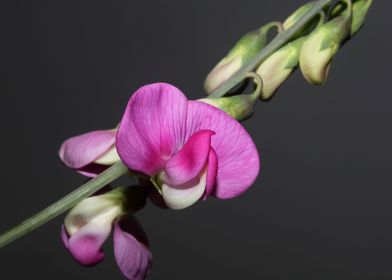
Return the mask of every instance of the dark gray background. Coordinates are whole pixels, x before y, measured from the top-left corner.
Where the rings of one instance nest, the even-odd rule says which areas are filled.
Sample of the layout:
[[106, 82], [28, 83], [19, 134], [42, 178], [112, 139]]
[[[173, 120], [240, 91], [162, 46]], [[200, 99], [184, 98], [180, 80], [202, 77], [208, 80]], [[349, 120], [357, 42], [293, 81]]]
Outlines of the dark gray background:
[[[242, 196], [230, 201], [209, 200], [183, 211], [165, 211], [149, 205], [137, 215], [149, 236], [154, 257], [154, 266], [149, 279], [392, 279], [392, 250], [391, 129], [392, 115], [390, 33], [392, 1], [375, 1], [363, 30], [339, 52], [333, 64], [327, 84], [322, 87], [311, 86], [297, 73], [288, 80], [270, 103], [259, 103], [255, 116], [245, 124], [258, 146], [262, 160], [262, 170], [256, 184]], [[62, 165], [56, 152], [65, 138], [91, 130], [113, 127], [119, 120], [130, 94], [141, 85], [152, 82], [165, 81], [177, 85], [191, 98], [203, 97], [202, 85], [205, 75], [242, 34], [272, 20], [283, 19], [304, 1], [289, 0], [269, 1], [137, 1], [126, 0], [98, 1], [40, 1], [2, 0], [0, 4], [1, 42], [0, 46], [1, 132], [1, 162], [0, 231], [5, 230], [69, 192], [85, 180]], [[113, 259], [111, 239], [105, 248], [107, 256], [105, 262], [94, 268], [84, 268], [75, 263], [63, 248], [59, 236], [63, 216], [0, 251], [0, 279], [123, 279]]]

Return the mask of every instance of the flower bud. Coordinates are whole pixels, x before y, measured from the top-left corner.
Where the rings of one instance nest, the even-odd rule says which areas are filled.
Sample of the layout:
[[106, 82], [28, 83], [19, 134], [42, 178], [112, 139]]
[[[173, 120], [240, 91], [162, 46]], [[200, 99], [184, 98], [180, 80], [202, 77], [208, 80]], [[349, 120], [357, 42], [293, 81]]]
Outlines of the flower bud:
[[[286, 19], [283, 23], [283, 29], [286, 30], [293, 26], [294, 24], [308, 12], [317, 4], [317, 1], [310, 1], [299, 8]], [[293, 38], [297, 38], [304, 35], [308, 34], [310, 31], [314, 29], [318, 22], [319, 21], [317, 17], [316, 17], [311, 20], [306, 25], [296, 32], [293, 36]]]
[[[352, 8], [352, 14], [351, 33], [351, 37], [352, 37], [357, 33], [364, 23], [367, 13], [369, 9], [372, 4], [373, 0], [356, 0], [358, 1], [353, 1]], [[340, 3], [332, 10], [331, 15], [332, 17], [337, 16], [342, 13], [345, 9], [346, 7], [344, 3]]]
[[275, 22], [268, 23], [259, 29], [248, 33], [241, 38], [230, 51], [225, 58], [222, 59], [212, 70], [207, 76], [204, 84], [204, 88], [207, 94], [210, 94], [234, 74], [243, 66], [253, 59], [264, 47], [266, 44], [269, 31], [273, 28], [279, 26], [279, 23]]
[[319, 85], [325, 83], [330, 66], [331, 61], [342, 43], [350, 35], [351, 17], [351, 1], [348, 1], [348, 7], [343, 14], [316, 28], [308, 37], [303, 44], [300, 54], [299, 62], [302, 73], [306, 80], [312, 84]]
[[351, 30], [351, 36], [355, 36], [356, 31], [357, 33], [364, 23], [367, 13], [373, 1], [374, 0], [360, 0], [353, 3], [353, 12]]
[[248, 73], [247, 77], [253, 78], [256, 85], [256, 88], [252, 94], [245, 94], [237, 95], [229, 97], [213, 98], [206, 98], [197, 100], [206, 103], [224, 111], [230, 115], [230, 116], [239, 121], [242, 121], [248, 118], [252, 115], [254, 111], [254, 107], [261, 93], [263, 86], [263, 81], [259, 75], [252, 72]]
[[199, 101], [206, 103], [224, 111], [236, 120], [240, 121], [244, 120], [248, 118], [252, 115], [254, 110], [254, 106], [258, 98], [254, 98], [249, 94], [240, 94], [242, 95], [237, 95], [229, 97], [215, 98], [207, 98], [199, 99]]
[[301, 37], [287, 44], [274, 53], [269, 57], [257, 68], [256, 73], [262, 78], [263, 82], [263, 88], [260, 97], [261, 100], [269, 100], [273, 95], [278, 88], [288, 77], [298, 65], [300, 51], [303, 43], [306, 37]]

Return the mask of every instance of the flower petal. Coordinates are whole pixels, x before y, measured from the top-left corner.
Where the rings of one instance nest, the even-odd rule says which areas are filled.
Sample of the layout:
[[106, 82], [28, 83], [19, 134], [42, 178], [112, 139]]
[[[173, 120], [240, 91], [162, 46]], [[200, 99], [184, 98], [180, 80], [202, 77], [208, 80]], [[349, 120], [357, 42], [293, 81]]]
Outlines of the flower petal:
[[67, 166], [71, 168], [78, 169], [83, 167], [93, 162], [101, 156], [108, 152], [112, 148], [114, 147], [115, 142], [115, 138], [116, 132], [113, 130], [100, 130], [90, 132], [70, 138], [64, 142], [61, 146], [59, 153], [60, 158]]
[[133, 217], [129, 217], [129, 219], [121, 222], [121, 226], [117, 223], [115, 224], [114, 231], [114, 249], [116, 261], [121, 271], [127, 279], [134, 280], [144, 280], [152, 266], [152, 255], [148, 247], [148, 243], [146, 235], [138, 222]]
[[163, 177], [163, 181], [168, 184], [173, 185], [180, 185], [190, 181], [201, 173], [202, 169], [206, 166], [210, 150], [211, 142], [211, 136], [215, 134], [213, 131], [207, 130], [200, 130], [192, 135], [181, 150], [171, 158], [167, 162], [165, 169], [165, 173]]
[[130, 169], [150, 175], [155, 175], [164, 168], [165, 161], [178, 151], [184, 144], [185, 127], [187, 104], [187, 99], [180, 90], [173, 86], [165, 83], [157, 83], [144, 86], [137, 90], [131, 98], [127, 106], [119, 127], [116, 144], [118, 154], [122, 160]]
[[70, 237], [68, 241], [68, 249], [72, 256], [81, 264], [85, 266], [90, 266], [95, 265], [102, 261], [104, 257], [104, 254], [101, 247], [104, 242], [108, 237], [111, 231], [111, 224], [104, 224], [97, 222], [92, 222], [87, 224]]
[[120, 159], [116, 150], [115, 146], [111, 147], [106, 153], [101, 156], [94, 161], [95, 163], [103, 165], [112, 165], [117, 162], [121, 160]]
[[94, 221], [101, 221], [97, 223], [103, 223], [111, 225], [113, 221], [122, 213], [121, 205], [114, 199], [110, 199], [110, 193], [106, 193], [108, 194], [104, 194], [90, 197], [83, 200], [74, 207], [67, 215], [64, 221], [64, 224], [68, 233], [72, 236], [78, 231], [86, 225]]
[[258, 152], [254, 143], [249, 135], [239, 122], [235, 120], [223, 111], [212, 106], [198, 101], [188, 101], [187, 138], [197, 131], [205, 129], [214, 131], [216, 134], [212, 137], [211, 144], [216, 153], [218, 160], [218, 168], [216, 180], [216, 186], [213, 195], [218, 198], [225, 199], [231, 198], [239, 195], [251, 186], [254, 182], [258, 174], [260, 165]]
[[66, 230], [64, 225], [62, 225], [61, 230], [61, 239], [63, 243], [67, 250], [69, 248], [69, 244], [68, 246], [69, 240], [69, 236]]
[[205, 200], [209, 194], [210, 195], [214, 191], [216, 184], [216, 179], [218, 168], [218, 159], [216, 154], [213, 148], [211, 148], [209, 153], [208, 164], [207, 175], [206, 186], [204, 198]]
[[162, 196], [166, 204], [169, 208], [178, 210], [183, 209], [190, 206], [199, 200], [202, 196], [205, 191], [206, 187], [206, 183], [207, 173], [205, 170], [200, 177], [195, 178], [191, 181], [179, 186], [171, 186], [167, 184], [162, 184]]

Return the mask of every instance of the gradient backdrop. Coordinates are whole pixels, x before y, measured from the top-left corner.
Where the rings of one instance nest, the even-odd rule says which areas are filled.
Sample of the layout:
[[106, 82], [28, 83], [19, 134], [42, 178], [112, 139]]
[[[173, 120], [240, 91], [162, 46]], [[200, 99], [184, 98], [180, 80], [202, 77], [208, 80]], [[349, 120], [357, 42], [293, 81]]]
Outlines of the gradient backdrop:
[[[390, 88], [391, 50], [391, 19], [392, 1], [375, 1], [363, 30], [337, 54], [326, 86], [317, 87], [307, 84], [298, 72], [289, 79], [270, 103], [258, 103], [256, 115], [244, 124], [256, 142], [262, 157], [262, 171], [255, 185], [241, 197], [230, 201], [209, 200], [182, 211], [165, 211], [149, 205], [137, 215], [149, 236], [154, 257], [154, 266], [149, 279], [191, 280], [196, 279], [299, 279], [303, 280], [392, 279], [392, 195], [391, 148], [392, 96]], [[94, 129], [111, 128], [119, 121], [129, 96], [142, 84], [160, 81], [173, 83], [191, 98], [203, 97], [203, 79], [213, 66], [243, 34], [272, 20], [282, 20], [304, 1], [283, 0], [271, 1], [139, 1], [123, 0], [101, 1], [93, 0], [41, 1], [2, 0], [0, 4], [0, 70], [1, 162], [0, 231], [5, 230], [69, 192], [84, 181], [83, 177], [64, 167], [57, 156], [59, 145], [68, 137]], [[0, 279], [123, 279], [114, 261], [111, 240], [106, 245], [106, 260], [95, 268], [80, 267], [65, 251], [60, 240], [61, 217], [10, 245], [0, 251]]]

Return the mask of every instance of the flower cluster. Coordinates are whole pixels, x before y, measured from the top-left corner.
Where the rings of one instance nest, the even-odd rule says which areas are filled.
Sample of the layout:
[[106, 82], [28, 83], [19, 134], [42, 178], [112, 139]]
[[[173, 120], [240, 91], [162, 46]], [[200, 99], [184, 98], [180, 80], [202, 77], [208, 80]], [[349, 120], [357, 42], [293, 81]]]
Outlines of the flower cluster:
[[[327, 7], [319, 15], [311, 20], [292, 36], [291, 40], [271, 55], [253, 70], [262, 78], [264, 86], [260, 96], [260, 100], [269, 100], [280, 86], [298, 66], [306, 80], [311, 84], [320, 85], [326, 81], [332, 60], [341, 46], [355, 35], [364, 23], [366, 15], [372, 3], [372, 0], [341, 0], [334, 7]], [[258, 30], [245, 35], [233, 48], [224, 59], [215, 66], [207, 76], [204, 84], [206, 92], [210, 94], [231, 77], [242, 67], [246, 67], [249, 62], [257, 56], [256, 50], [261, 50], [266, 44], [266, 35], [273, 26], [278, 26], [278, 33], [288, 30], [296, 24], [303, 16], [317, 5], [319, 1], [310, 1], [298, 9], [282, 23], [273, 22], [265, 25]], [[327, 15], [328, 9], [332, 10]]]
[[[126, 188], [119, 188], [82, 200], [66, 217], [62, 231], [62, 238], [65, 246], [76, 260], [83, 265], [94, 265], [102, 261], [104, 255], [101, 247], [113, 229], [115, 255], [119, 268], [127, 279], [143, 280], [151, 269], [152, 258], [146, 235], [132, 214], [143, 208], [147, 198], [161, 208], [183, 209], [208, 198], [229, 199], [240, 195], [254, 183], [259, 172], [259, 156], [254, 142], [238, 121], [252, 116], [256, 100], [269, 100], [283, 82], [298, 66], [307, 81], [313, 84], [323, 84], [326, 80], [332, 59], [343, 43], [353, 37], [363, 24], [372, 0], [343, 0], [324, 8], [319, 1], [311, 1], [298, 9], [282, 23], [272, 22], [242, 37], [226, 57], [222, 59], [207, 77], [204, 86], [209, 98], [189, 101], [178, 88], [166, 83], [159, 83], [143, 86], [131, 96], [119, 125], [114, 129], [94, 131], [68, 139], [61, 146], [59, 154], [65, 165], [88, 177], [95, 177], [114, 164], [119, 164], [130, 173], [139, 177], [139, 185]], [[229, 91], [229, 85], [233, 86], [245, 78], [250, 78], [257, 85], [253, 94], [237, 94], [247, 87], [233, 87], [238, 91], [230, 97], [217, 98], [221, 85], [227, 82], [225, 92]], [[269, 33], [272, 29], [283, 32], [284, 42], [262, 59], [262, 55]], [[306, 14], [314, 15], [308, 22], [300, 22]]]

